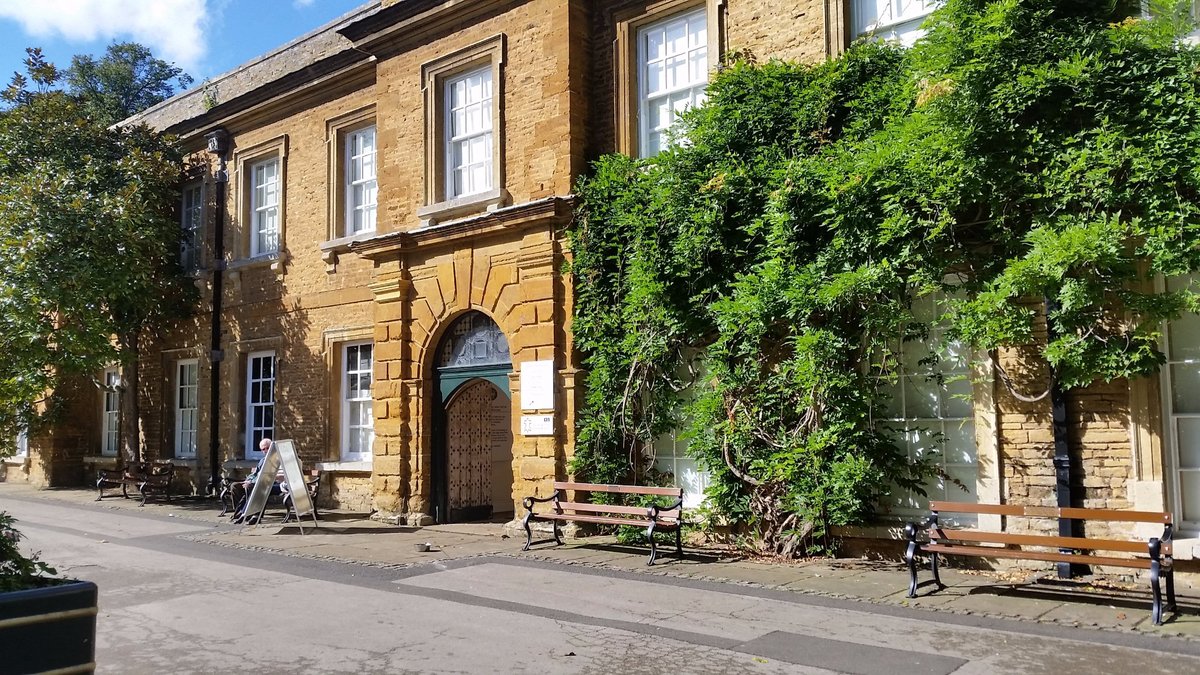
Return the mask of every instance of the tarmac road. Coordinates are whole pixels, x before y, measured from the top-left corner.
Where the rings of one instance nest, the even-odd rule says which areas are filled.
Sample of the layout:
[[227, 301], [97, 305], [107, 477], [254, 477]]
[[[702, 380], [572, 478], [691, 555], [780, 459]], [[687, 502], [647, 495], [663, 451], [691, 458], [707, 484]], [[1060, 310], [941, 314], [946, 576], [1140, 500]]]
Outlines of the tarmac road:
[[886, 673], [890, 675], [970, 673], [1200, 673], [1200, 642], [1143, 635], [1100, 632], [864, 604], [688, 579], [628, 574], [504, 556], [480, 556], [407, 567], [372, 567], [215, 545], [188, 538], [214, 531], [204, 522], [32, 498], [5, 498], [0, 507], [17, 517], [28, 546], [68, 576], [93, 580], [100, 588], [97, 659], [100, 673], [557, 673]]

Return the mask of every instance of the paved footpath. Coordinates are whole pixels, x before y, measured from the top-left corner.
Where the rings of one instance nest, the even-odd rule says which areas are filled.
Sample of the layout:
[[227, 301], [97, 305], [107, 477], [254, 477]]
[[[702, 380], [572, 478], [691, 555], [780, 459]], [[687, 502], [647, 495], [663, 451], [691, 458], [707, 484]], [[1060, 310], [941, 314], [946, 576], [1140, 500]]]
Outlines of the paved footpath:
[[[645, 568], [645, 550], [593, 538], [526, 554], [495, 525], [403, 528], [335, 515], [302, 536], [294, 527], [236, 528], [218, 519], [211, 502], [180, 502], [142, 507], [121, 499], [95, 503], [86, 491], [38, 491], [0, 483], [0, 508], [15, 514], [32, 547], [67, 575], [95, 580], [101, 588], [98, 652], [100, 672], [390, 672], [676, 673], [779, 672], [926, 673], [1200, 672], [1200, 640], [1195, 640], [1200, 598], [1184, 598], [1185, 612], [1160, 629], [1148, 626], [1146, 593], [1138, 590], [1121, 599], [1043, 584], [998, 585], [991, 576], [948, 571], [949, 589], [911, 602], [903, 598], [907, 575], [897, 564], [845, 561], [770, 566], [692, 550], [686, 559]], [[415, 553], [416, 542], [431, 542], [434, 552]]]

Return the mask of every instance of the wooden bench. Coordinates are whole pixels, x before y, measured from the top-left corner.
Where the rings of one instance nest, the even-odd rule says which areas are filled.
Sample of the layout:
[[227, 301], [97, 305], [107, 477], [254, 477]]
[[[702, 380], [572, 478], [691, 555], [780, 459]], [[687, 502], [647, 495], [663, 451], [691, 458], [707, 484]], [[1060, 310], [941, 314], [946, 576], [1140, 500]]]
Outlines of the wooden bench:
[[[917, 579], [916, 554], [929, 553], [934, 580], [939, 589], [944, 587], [937, 572], [939, 554], [1111, 566], [1149, 570], [1153, 596], [1152, 619], [1155, 625], [1161, 625], [1164, 610], [1159, 578], [1165, 578], [1168, 610], [1176, 610], [1172, 558], [1173, 519], [1171, 513], [1078, 508], [975, 504], [940, 501], [930, 503], [931, 516], [921, 523], [907, 523], [905, 530], [908, 542], [905, 558], [911, 577], [908, 598], [916, 597]], [[938, 522], [941, 513], [953, 513], [1048, 519], [1065, 518], [1080, 521], [1153, 523], [1165, 525], [1162, 536], [1142, 541], [1049, 535], [990, 532], [972, 529], [956, 529], [944, 527]], [[1101, 552], [1145, 553], [1149, 558], [1120, 557], [1095, 554]], [[924, 544], [917, 542], [918, 531], [926, 527], [930, 543]]]
[[[682, 488], [559, 482], [555, 482], [553, 495], [544, 498], [528, 497], [522, 501], [527, 512], [522, 522], [528, 538], [522, 551], [528, 551], [533, 542], [530, 522], [549, 521], [553, 523], [553, 541], [562, 545], [559, 523], [564, 521], [583, 522], [610, 525], [645, 527], [651, 550], [647, 565], [653, 565], [657, 556], [657, 547], [653, 534], [658, 531], [675, 531], [676, 554], [682, 558], [681, 528], [682, 522], [683, 492]], [[671, 498], [675, 500], [671, 505], [630, 506], [597, 504], [567, 501], [568, 490], [578, 494], [582, 492]], [[550, 511], [534, 513], [534, 503], [550, 503]], [[536, 543], [552, 541], [548, 539]]]
[[122, 469], [112, 470], [100, 470], [96, 484], [98, 492], [97, 501], [105, 497], [104, 489], [120, 487], [122, 496], [129, 499], [128, 487], [133, 486], [139, 493], [141, 500], [140, 506], [144, 506], [150, 494], [158, 494], [166, 497], [169, 502], [171, 497], [171, 485], [175, 466], [170, 461], [155, 461], [153, 462], [140, 462], [128, 465]]

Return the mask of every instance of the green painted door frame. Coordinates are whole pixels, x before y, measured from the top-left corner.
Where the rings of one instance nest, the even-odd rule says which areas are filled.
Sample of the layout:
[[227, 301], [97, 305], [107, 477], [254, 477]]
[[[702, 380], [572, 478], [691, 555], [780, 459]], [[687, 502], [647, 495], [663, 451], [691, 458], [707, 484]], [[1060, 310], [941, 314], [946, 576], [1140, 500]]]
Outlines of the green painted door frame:
[[448, 494], [447, 475], [448, 465], [447, 446], [446, 405], [455, 392], [472, 380], [483, 379], [494, 385], [511, 401], [512, 396], [509, 384], [509, 376], [513, 367], [511, 363], [454, 368], [450, 367], [436, 368], [435, 373], [435, 389], [439, 398], [433, 412], [432, 463], [432, 493], [431, 505], [435, 522], [442, 523], [448, 522]]

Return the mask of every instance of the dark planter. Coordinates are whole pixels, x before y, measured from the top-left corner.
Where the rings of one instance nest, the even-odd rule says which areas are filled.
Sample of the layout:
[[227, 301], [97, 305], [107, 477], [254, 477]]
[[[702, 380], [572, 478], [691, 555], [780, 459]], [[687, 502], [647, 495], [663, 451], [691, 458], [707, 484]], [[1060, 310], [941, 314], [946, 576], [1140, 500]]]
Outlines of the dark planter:
[[0, 656], [0, 672], [7, 674], [41, 673], [51, 671], [58, 673], [92, 673], [94, 668], [97, 603], [97, 586], [90, 582], [71, 582], [59, 585], [0, 594]]

